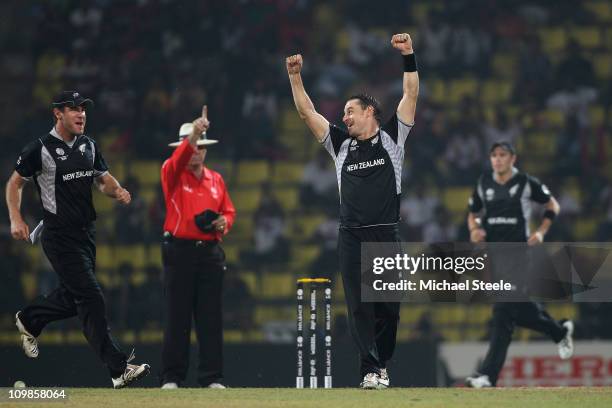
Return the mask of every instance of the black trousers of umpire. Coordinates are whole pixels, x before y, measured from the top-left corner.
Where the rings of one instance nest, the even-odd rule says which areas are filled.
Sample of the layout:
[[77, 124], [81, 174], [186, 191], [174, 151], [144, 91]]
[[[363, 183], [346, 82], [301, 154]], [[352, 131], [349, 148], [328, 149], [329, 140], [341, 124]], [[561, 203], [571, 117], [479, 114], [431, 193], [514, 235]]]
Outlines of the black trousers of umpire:
[[222, 301], [223, 279], [225, 268], [225, 254], [217, 242], [181, 240], [171, 238], [161, 244], [164, 267], [165, 322], [162, 358], [161, 383], [175, 382], [179, 384], [185, 380], [189, 364], [190, 338], [193, 317], [199, 347], [198, 382], [202, 387], [223, 379], [223, 342]]
[[510, 302], [496, 303], [493, 307], [492, 327], [491, 328], [489, 349], [480, 369], [481, 374], [488, 375], [492, 385], [496, 385], [499, 374], [504, 364], [514, 329], [516, 325], [527, 328], [546, 334], [556, 343], [560, 341], [565, 337], [567, 330], [561, 323], [554, 320], [546, 311], [540, 303], [532, 302], [523, 302], [521, 303]]
[[60, 287], [46, 295], [38, 297], [21, 311], [19, 316], [26, 329], [34, 336], [39, 336], [45, 326], [51, 322], [78, 316], [83, 326], [83, 332], [88, 342], [102, 361], [106, 364], [112, 377], [116, 378], [125, 372], [127, 356], [119, 348], [111, 336], [107, 321], [104, 296], [95, 276], [95, 261], [96, 251], [94, 226], [79, 228], [44, 229], [41, 240], [44, 252], [58, 275], [60, 282]]
[[344, 288], [348, 312], [348, 322], [352, 337], [358, 348], [360, 356], [360, 373], [361, 377], [373, 372], [378, 373], [381, 368], [386, 368], [386, 363], [391, 357], [395, 349], [397, 329], [399, 320], [399, 302], [375, 302], [369, 303], [361, 302], [361, 242], [400, 242], [397, 226], [379, 226], [365, 228], [341, 228], [338, 243], [340, 269]]

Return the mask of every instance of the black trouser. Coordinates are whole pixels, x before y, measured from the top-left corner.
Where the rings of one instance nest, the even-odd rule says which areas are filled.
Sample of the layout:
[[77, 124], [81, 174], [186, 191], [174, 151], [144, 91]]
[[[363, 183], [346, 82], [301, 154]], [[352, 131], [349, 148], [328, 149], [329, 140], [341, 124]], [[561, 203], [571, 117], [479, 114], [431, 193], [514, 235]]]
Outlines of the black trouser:
[[513, 302], [507, 302], [503, 303], [496, 303], [493, 307], [492, 327], [491, 328], [489, 349], [481, 367], [480, 373], [488, 375], [492, 385], [496, 385], [499, 374], [505, 362], [507, 351], [511, 341], [513, 332], [516, 325], [527, 328], [546, 334], [556, 343], [562, 340], [566, 334], [567, 329], [549, 315], [540, 303], [530, 302], [515, 303]]
[[20, 312], [20, 318], [27, 330], [34, 336], [39, 336], [44, 327], [51, 322], [78, 316], [83, 326], [83, 332], [88, 342], [100, 358], [107, 366], [112, 377], [116, 378], [125, 371], [127, 357], [119, 348], [111, 336], [107, 321], [104, 296], [95, 276], [95, 230], [93, 226], [87, 228], [53, 229], [45, 228], [42, 235], [42, 245], [45, 253], [60, 279], [60, 287], [47, 295], [38, 297]]
[[399, 302], [375, 302], [369, 303], [361, 302], [361, 242], [400, 242], [396, 226], [382, 226], [356, 229], [341, 228], [338, 242], [340, 271], [342, 276], [348, 312], [348, 322], [352, 336], [358, 348], [360, 356], [360, 373], [362, 377], [370, 372], [378, 373], [380, 368], [385, 368], [387, 362], [393, 354], [396, 342], [396, 336], [399, 319]]
[[225, 255], [218, 243], [173, 239], [162, 244], [162, 252], [164, 267], [164, 288], [166, 313], [162, 357], [161, 383], [173, 382], [180, 383], [186, 379], [189, 363], [189, 354], [192, 316], [194, 320], [199, 347], [198, 384], [206, 386], [223, 378], [222, 286], [225, 267]]

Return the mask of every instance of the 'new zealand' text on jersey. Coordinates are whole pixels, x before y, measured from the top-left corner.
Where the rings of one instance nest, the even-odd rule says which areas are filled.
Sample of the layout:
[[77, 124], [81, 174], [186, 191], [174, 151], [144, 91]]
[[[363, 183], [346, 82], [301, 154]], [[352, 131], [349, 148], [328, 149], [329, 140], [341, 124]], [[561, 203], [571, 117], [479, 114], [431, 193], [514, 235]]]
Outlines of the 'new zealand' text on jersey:
[[395, 114], [373, 137], [361, 141], [351, 137], [347, 132], [332, 124], [322, 143], [335, 162], [340, 198], [340, 224], [345, 227], [360, 227], [396, 224], [399, 220], [399, 206], [401, 190], [401, 176], [404, 157], [404, 144], [413, 125], [404, 124]]
[[47, 228], [60, 227], [80, 227], [87, 226], [97, 217], [92, 202], [92, 185], [94, 178], [104, 175], [109, 169], [95, 142], [87, 136], [81, 135], [76, 138], [71, 146], [65, 143], [53, 129], [50, 133], [28, 144], [23, 150], [17, 162], [15, 169], [23, 178], [34, 181], [38, 190], [44, 213], [44, 223]]
[[495, 181], [492, 172], [481, 176], [469, 201], [469, 210], [473, 213], [478, 213], [484, 210], [482, 218], [482, 225], [486, 232], [486, 242], [526, 242], [529, 236], [529, 222], [531, 215], [531, 202], [545, 204], [551, 199], [551, 194], [547, 187], [537, 179], [521, 172], [516, 171], [511, 179], [502, 185]]

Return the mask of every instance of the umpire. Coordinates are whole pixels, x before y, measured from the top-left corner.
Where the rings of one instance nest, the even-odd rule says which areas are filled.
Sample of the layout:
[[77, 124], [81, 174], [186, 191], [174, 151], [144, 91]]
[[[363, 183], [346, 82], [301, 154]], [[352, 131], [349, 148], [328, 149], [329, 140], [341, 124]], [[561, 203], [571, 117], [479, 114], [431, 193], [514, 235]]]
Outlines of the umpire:
[[162, 355], [161, 383], [164, 390], [178, 388], [185, 379], [188, 372], [191, 325], [193, 316], [199, 347], [198, 383], [203, 387], [225, 388], [221, 383], [223, 376], [222, 286], [225, 268], [225, 255], [219, 243], [223, 235], [227, 233], [234, 222], [235, 210], [221, 175], [203, 165], [208, 146], [218, 142], [205, 137], [210, 124], [207, 117], [207, 105], [202, 108], [202, 116], [191, 123], [184, 123], [179, 130], [179, 141], [168, 144], [176, 148], [170, 158], [162, 164], [161, 179], [166, 206], [166, 215], [162, 248], [166, 318]]
[[43, 249], [59, 278], [60, 286], [49, 294], [37, 298], [16, 315], [16, 324], [21, 334], [23, 348], [27, 357], [36, 358], [39, 353], [37, 338], [48, 323], [76, 316], [81, 320], [84, 334], [89, 344], [108, 368], [114, 388], [121, 388], [149, 373], [149, 366], [128, 364], [133, 357], [128, 358], [119, 348], [110, 335], [105, 309], [105, 300], [95, 275], [95, 257], [96, 251], [94, 222], [96, 215], [92, 202], [91, 186], [95, 183], [102, 193], [125, 205], [131, 202], [130, 193], [122, 187], [110, 173], [101, 152], [94, 140], [84, 134], [87, 111], [93, 104], [92, 100], [85, 98], [75, 91], [63, 91], [53, 100], [54, 127], [46, 134], [30, 143], [23, 149], [6, 189], [6, 196], [13, 238], [26, 241], [30, 240], [29, 229], [24, 221], [20, 210], [22, 191], [25, 182], [33, 180], [38, 190], [43, 210], [43, 223], [33, 231], [32, 243], [43, 224], [41, 240]]

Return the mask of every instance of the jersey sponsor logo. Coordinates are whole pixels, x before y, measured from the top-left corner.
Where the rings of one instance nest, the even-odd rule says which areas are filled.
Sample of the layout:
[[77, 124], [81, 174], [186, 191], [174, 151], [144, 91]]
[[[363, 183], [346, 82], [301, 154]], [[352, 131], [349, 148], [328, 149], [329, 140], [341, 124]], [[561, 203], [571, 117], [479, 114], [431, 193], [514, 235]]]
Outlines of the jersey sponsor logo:
[[65, 155], [65, 151], [61, 148], [56, 148], [56, 153], [58, 156], [62, 156]]
[[369, 161], [346, 165], [346, 171], [349, 172], [354, 171], [360, 169], [364, 169], [377, 166], [381, 166], [385, 164], [385, 159], [383, 158]]
[[22, 161], [22, 157], [20, 156], [19, 156], [16, 163], [17, 166], [20, 165], [21, 161]]
[[514, 184], [514, 186], [510, 188], [509, 193], [512, 198], [515, 195], [518, 190], [519, 186], [517, 183], [515, 186]]
[[550, 191], [546, 185], [542, 184], [541, 188], [543, 193], [549, 195], [551, 194]]
[[487, 201], [489, 201], [493, 200], [495, 193], [495, 192], [492, 188], [488, 188], [485, 192], [485, 196]]
[[353, 139], [350, 144], [350, 146], [349, 150], [351, 151], [355, 151], [357, 148], [357, 143], [356, 139]]
[[62, 178], [64, 182], [77, 179], [84, 177], [92, 177], [93, 175], [93, 170], [89, 170], [85, 171], [79, 171], [71, 173], [65, 174], [62, 177]]
[[85, 144], [81, 144], [79, 147], [79, 151], [80, 151], [82, 155], [84, 155], [85, 149], [86, 148]]
[[371, 144], [373, 145], [377, 144], [379, 140], [379, 136], [377, 136], [373, 138]]
[[494, 217], [487, 219], [488, 224], [493, 225], [514, 225], [518, 224], [518, 219], [515, 217]]

